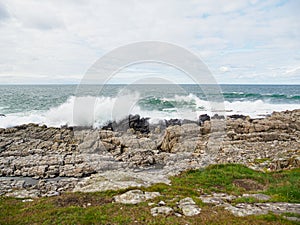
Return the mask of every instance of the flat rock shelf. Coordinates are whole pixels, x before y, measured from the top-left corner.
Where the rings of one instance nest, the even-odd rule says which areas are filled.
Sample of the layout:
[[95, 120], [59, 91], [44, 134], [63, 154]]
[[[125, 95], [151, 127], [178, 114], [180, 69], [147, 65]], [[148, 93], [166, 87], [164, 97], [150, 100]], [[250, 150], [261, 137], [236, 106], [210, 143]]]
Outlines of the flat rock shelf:
[[[128, 124], [116, 127], [111, 124], [100, 129], [77, 128], [69, 127], [56, 128], [30, 124], [4, 129], [0, 129], [0, 195], [19, 197], [23, 198], [59, 195], [64, 192], [90, 192], [147, 186], [157, 183], [170, 184], [169, 177], [187, 170], [203, 168], [210, 164], [231, 163], [239, 163], [259, 171], [275, 171], [285, 169], [296, 168], [300, 166], [300, 110], [276, 112], [269, 116], [261, 119], [252, 119], [246, 116], [238, 115], [226, 118], [217, 116], [203, 121], [185, 121], [171, 120], [164, 123], [146, 125], [147, 120], [138, 116], [129, 117]], [[210, 145], [208, 139], [219, 137], [211, 126], [213, 121], [221, 121], [225, 123], [225, 131], [219, 146]], [[215, 152], [210, 154], [213, 146]], [[242, 185], [242, 181], [237, 181]]]

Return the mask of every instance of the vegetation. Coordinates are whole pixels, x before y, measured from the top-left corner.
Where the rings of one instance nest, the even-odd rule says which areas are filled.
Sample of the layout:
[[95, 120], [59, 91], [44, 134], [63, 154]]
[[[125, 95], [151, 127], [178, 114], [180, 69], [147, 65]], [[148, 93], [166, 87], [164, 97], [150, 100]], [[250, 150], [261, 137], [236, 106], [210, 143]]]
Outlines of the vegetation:
[[[141, 188], [145, 191], [158, 191], [163, 195], [149, 202], [157, 203], [161, 200], [165, 201], [167, 206], [176, 207], [176, 202], [185, 197], [192, 197], [195, 201], [202, 209], [201, 214], [191, 217], [164, 216], [153, 217], [150, 213], [150, 209], [154, 206], [149, 206], [147, 202], [136, 205], [125, 205], [112, 202], [112, 197], [128, 190], [110, 191], [94, 193], [66, 193], [60, 196], [55, 197], [34, 199], [32, 202], [24, 202], [20, 199], [5, 197], [0, 197], [0, 224], [293, 224], [293, 222], [285, 220], [283, 216], [271, 214], [259, 216], [237, 217], [234, 216], [220, 207], [215, 207], [202, 203], [199, 197], [200, 194], [214, 192], [224, 192], [235, 195], [240, 195], [244, 193], [264, 193], [271, 196], [270, 201], [300, 202], [300, 169], [270, 173], [265, 173], [254, 171], [242, 165], [230, 164], [224, 165], [212, 165], [205, 169], [185, 172], [178, 176], [172, 177], [172, 185], [161, 184], [157, 184], [147, 188]], [[254, 202], [254, 198], [238, 198], [235, 202]], [[298, 217], [300, 215], [292, 215]]]

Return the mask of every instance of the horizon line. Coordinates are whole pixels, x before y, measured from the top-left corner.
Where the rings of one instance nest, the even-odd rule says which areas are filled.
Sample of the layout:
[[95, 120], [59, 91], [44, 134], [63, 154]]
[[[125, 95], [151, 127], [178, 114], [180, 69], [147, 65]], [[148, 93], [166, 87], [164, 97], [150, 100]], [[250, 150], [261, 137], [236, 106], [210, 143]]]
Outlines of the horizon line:
[[[225, 83], [209, 84], [205, 84], [187, 83], [180, 83], [176, 84], [166, 83], [134, 83], [134, 85], [300, 85], [300, 83], [293, 84], [289, 83], [284, 84], [274, 83]], [[87, 83], [83, 84], [77, 83], [9, 83], [5, 84], [0, 84], [0, 86], [4, 86], [8, 85], [13, 86], [13, 85], [17, 86], [24, 85], [130, 85], [133, 83], [115, 83], [99, 84]]]

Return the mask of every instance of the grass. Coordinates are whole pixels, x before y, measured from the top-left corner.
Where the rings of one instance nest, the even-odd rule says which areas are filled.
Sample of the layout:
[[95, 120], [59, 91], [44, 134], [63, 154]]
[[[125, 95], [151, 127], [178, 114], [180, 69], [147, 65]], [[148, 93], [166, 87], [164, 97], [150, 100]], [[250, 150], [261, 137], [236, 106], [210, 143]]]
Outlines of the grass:
[[254, 160], [254, 163], [259, 164], [265, 162], [269, 160], [269, 158], [258, 158]]
[[[141, 189], [145, 191], [158, 191], [163, 195], [149, 202], [157, 203], [161, 200], [165, 201], [167, 205], [176, 209], [176, 202], [185, 197], [192, 197], [195, 201], [202, 209], [199, 215], [192, 217], [178, 217], [174, 216], [164, 217], [160, 216], [156, 217], [151, 217], [150, 210], [153, 206], [149, 207], [147, 202], [136, 205], [125, 205], [112, 202], [112, 197], [128, 190], [111, 191], [92, 193], [66, 193], [60, 196], [36, 199], [32, 202], [22, 202], [22, 200], [8, 197], [0, 197], [0, 224], [296, 224], [288, 221], [282, 216], [271, 214], [258, 216], [236, 217], [222, 208], [204, 204], [199, 198], [199, 194], [214, 192], [224, 192], [235, 195], [240, 195], [244, 193], [264, 193], [270, 195], [272, 201], [300, 202], [300, 180], [299, 182], [300, 169], [296, 169], [272, 173], [265, 173], [254, 171], [242, 165], [230, 164], [224, 165], [212, 165], [205, 169], [185, 172], [180, 175], [171, 178], [172, 185], [160, 184], [155, 184], [150, 187]], [[255, 202], [254, 198], [238, 198], [234, 203], [245, 202]], [[298, 213], [295, 216], [299, 217]]]

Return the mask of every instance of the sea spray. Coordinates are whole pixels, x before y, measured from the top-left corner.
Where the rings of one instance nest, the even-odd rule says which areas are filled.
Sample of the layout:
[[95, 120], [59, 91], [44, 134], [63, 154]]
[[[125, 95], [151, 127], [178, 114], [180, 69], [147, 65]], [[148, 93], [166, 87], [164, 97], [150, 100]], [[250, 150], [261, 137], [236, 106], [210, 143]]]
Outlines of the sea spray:
[[[119, 85], [108, 85], [99, 93], [100, 87], [96, 85], [86, 86], [82, 93], [77, 98], [75, 95], [76, 85], [49, 85], [15, 86], [0, 86], [0, 114], [5, 114], [5, 117], [0, 117], [0, 127], [4, 128], [24, 124], [31, 123], [44, 124], [57, 127], [68, 124], [69, 126], [78, 125], [99, 127], [111, 120], [120, 120], [131, 114], [139, 114], [143, 117], [150, 117], [150, 123], [155, 123], [161, 120], [174, 118], [196, 120], [199, 115], [207, 113], [212, 116], [216, 113], [212, 108], [205, 95], [197, 85], [181, 85], [182, 89], [168, 85], [137, 85], [133, 86]], [[300, 108], [300, 102], [299, 95], [300, 85], [294, 85], [289, 86], [281, 85], [222, 85], [223, 92], [225, 100], [225, 109], [227, 115], [236, 114], [241, 114], [248, 115], [252, 117], [261, 117], [276, 111], [280, 111], [291, 110]], [[74, 103], [76, 98], [80, 104], [76, 112], [79, 116], [77, 121], [73, 121], [74, 109]]]

